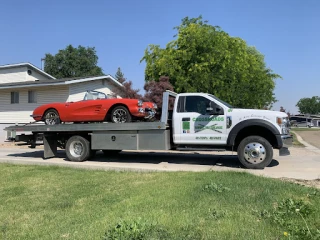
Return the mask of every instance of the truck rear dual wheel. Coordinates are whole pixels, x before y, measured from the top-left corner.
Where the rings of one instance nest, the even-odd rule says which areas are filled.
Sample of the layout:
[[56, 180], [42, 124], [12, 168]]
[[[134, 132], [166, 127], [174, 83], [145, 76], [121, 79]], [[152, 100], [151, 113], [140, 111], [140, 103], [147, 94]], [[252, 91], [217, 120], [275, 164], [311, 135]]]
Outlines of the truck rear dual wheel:
[[245, 138], [240, 142], [240, 143], [238, 147], [238, 157], [241, 164], [247, 168], [252, 169], [263, 169], [270, 164], [273, 158], [273, 149], [271, 145], [265, 138], [258, 136], [250, 136]]
[[65, 152], [66, 150], [66, 153], [68, 160], [76, 162], [81, 162], [86, 160], [90, 158], [92, 155], [93, 154], [90, 148], [90, 142], [85, 138], [81, 136], [72, 136], [67, 142]]

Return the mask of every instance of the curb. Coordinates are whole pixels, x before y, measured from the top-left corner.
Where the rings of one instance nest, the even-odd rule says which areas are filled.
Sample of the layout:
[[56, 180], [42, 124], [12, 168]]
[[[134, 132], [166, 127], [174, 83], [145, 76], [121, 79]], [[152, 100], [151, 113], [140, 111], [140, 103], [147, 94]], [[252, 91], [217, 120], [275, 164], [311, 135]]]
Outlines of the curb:
[[298, 141], [305, 146], [305, 148], [311, 151], [318, 153], [320, 153], [320, 149], [310, 144], [303, 140], [301, 136], [296, 132], [294, 131], [290, 131], [296, 135]]

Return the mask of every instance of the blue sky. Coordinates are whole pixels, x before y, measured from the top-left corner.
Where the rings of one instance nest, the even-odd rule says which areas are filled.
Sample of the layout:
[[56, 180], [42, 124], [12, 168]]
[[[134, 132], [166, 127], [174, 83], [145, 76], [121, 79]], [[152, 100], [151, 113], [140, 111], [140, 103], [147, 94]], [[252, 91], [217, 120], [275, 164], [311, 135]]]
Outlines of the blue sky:
[[132, 80], [135, 88], [143, 89], [145, 64], [140, 61], [148, 44], [158, 44], [163, 47], [172, 40], [175, 33], [174, 26], [178, 26], [184, 16], [197, 17], [201, 15], [213, 25], [218, 25], [232, 36], [240, 37], [255, 47], [264, 55], [267, 66], [282, 76], [284, 80], [276, 80], [275, 96], [279, 101], [273, 106], [276, 111], [282, 106], [293, 113], [297, 112], [295, 105], [300, 98], [320, 95], [320, 33], [319, 29], [320, 21], [320, 1], [316, 0], [277, 0], [260, 1], [252, 0], [203, 0], [191, 1], [187, 0], [137, 1], [126, 0], [110, 1], [56, 0], [52, 1], [42, 0], [13, 0], [11, 1], [1, 1], [0, 10], [0, 65], [23, 62], [29, 62], [39, 67], [41, 66], [41, 58], [47, 53], [55, 54], [60, 49], [64, 49], [68, 44], [95, 47], [99, 58], [98, 65], [108, 74], [115, 75], [117, 68], [120, 67], [128, 80]]

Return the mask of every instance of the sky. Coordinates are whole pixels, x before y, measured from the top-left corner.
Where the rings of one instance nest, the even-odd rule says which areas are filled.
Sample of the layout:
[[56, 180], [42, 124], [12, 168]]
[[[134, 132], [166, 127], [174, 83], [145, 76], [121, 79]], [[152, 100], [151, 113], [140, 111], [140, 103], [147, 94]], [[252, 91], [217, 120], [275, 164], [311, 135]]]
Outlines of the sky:
[[275, 96], [278, 102], [274, 104], [273, 110], [279, 110], [281, 106], [292, 113], [299, 113], [296, 104], [302, 97], [320, 96], [320, 0], [314, 0], [205, 0], [192, 1], [188, 0], [163, 0], [159, 1], [145, 0], [119, 0], [115, 1], [101, 0], [56, 0], [52, 1], [44, 0], [0, 0], [0, 65], [24, 62], [29, 62], [40, 68], [42, 58], [48, 53], [55, 54], [70, 44], [76, 47], [80, 45], [87, 47], [95, 47], [99, 58], [98, 64], [106, 74], [115, 75], [119, 66], [126, 78], [132, 81], [134, 87], [143, 90], [145, 63], [140, 61], [148, 44], [155, 44], [165, 47], [168, 42], [173, 40], [176, 32], [173, 28], [179, 25], [184, 17], [196, 17], [200, 15], [212, 25], [219, 26], [232, 36], [244, 39], [249, 46], [254, 46], [264, 55], [267, 66], [283, 78], [276, 80]]

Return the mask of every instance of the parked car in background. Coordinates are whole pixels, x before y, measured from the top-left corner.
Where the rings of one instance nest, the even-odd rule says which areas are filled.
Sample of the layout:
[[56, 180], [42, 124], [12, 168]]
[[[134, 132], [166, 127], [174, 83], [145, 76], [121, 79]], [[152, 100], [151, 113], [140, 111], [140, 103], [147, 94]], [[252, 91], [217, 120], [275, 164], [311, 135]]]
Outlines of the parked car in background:
[[152, 120], [155, 116], [157, 105], [151, 102], [144, 102], [138, 99], [133, 99], [117, 98], [98, 91], [87, 91], [82, 101], [72, 102], [61, 102], [42, 105], [36, 108], [31, 116], [36, 121], [42, 121], [47, 125], [54, 125], [63, 122], [106, 122], [121, 123], [145, 120]]

